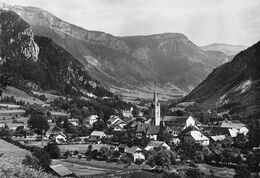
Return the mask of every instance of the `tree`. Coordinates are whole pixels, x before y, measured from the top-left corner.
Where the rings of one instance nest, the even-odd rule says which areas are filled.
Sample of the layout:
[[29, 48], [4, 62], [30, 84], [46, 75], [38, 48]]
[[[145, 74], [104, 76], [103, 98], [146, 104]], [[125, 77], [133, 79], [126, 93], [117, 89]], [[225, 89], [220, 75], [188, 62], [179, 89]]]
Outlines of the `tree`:
[[8, 138], [12, 136], [12, 134], [9, 128], [4, 128], [0, 129], [0, 137], [3, 138]]
[[121, 161], [127, 165], [125, 166], [129, 166], [133, 161], [134, 163], [134, 159], [133, 155], [128, 154], [124, 153], [123, 153], [120, 158]]
[[244, 164], [240, 164], [236, 169], [236, 173], [234, 177], [235, 178], [250, 178], [250, 172], [248, 170], [248, 166]]
[[145, 160], [143, 159], [138, 158], [138, 159], [135, 160], [135, 164], [139, 165], [140, 168], [141, 163], [142, 165]]
[[174, 165], [176, 157], [172, 151], [164, 150], [162, 150], [160, 151], [155, 155], [153, 159], [155, 160], [153, 161], [155, 164], [155, 165], [163, 167], [161, 168], [163, 169], [168, 169], [172, 166], [172, 162]]
[[36, 148], [33, 149], [33, 151], [32, 155], [39, 160], [39, 166], [44, 169], [45, 169], [49, 167], [51, 163], [51, 159], [49, 153], [44, 150], [44, 149], [36, 147]]
[[39, 168], [40, 162], [39, 164], [39, 160], [35, 157], [30, 155], [26, 155], [24, 159], [22, 160], [22, 164], [30, 167], [37, 168], [35, 169]]
[[109, 148], [105, 147], [101, 147], [99, 151], [101, 159], [106, 160], [110, 158], [111, 156], [111, 150], [110, 152]]
[[246, 148], [246, 143], [247, 145], [248, 141], [247, 137], [243, 134], [239, 133], [239, 135], [238, 133], [234, 140], [234, 145], [235, 147], [243, 149]]
[[189, 169], [186, 173], [187, 178], [205, 178], [206, 176], [204, 175], [206, 174], [197, 169]]
[[99, 120], [94, 123], [93, 124], [93, 130], [102, 131], [105, 129], [106, 129], [107, 126], [106, 126], [105, 122], [100, 119], [97, 119]]
[[28, 123], [28, 127], [35, 130], [35, 132], [39, 135], [43, 136], [48, 131], [50, 127], [46, 117], [43, 115], [33, 115], [29, 118]]
[[60, 149], [57, 145], [57, 143], [53, 143], [49, 142], [47, 145], [47, 146], [44, 147], [44, 150], [47, 151], [52, 159], [60, 159], [61, 156]]

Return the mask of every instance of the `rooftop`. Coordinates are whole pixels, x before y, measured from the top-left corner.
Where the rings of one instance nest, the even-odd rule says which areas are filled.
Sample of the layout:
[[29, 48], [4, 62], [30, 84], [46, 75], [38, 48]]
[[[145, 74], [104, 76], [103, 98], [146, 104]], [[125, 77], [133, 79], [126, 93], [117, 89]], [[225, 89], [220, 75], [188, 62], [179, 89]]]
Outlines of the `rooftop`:
[[74, 173], [63, 165], [62, 164], [58, 164], [56, 165], [50, 166], [51, 169], [60, 176], [63, 176], [61, 177], [65, 176], [69, 176], [73, 174]]
[[145, 134], [150, 135], [157, 135], [160, 131], [160, 126], [149, 126], [147, 130], [147, 133]]

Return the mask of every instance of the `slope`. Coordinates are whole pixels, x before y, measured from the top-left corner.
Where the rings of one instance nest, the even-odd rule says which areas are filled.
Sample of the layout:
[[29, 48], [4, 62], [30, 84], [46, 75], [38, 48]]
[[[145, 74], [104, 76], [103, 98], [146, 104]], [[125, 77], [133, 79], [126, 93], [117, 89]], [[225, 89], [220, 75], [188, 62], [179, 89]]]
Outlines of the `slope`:
[[237, 55], [236, 55], [232, 61], [221, 66], [217, 68], [197, 87], [187, 96], [185, 97], [185, 101], [196, 101], [203, 104], [207, 107], [211, 107], [220, 106], [226, 104], [236, 107], [236, 114], [239, 114], [243, 117], [250, 117], [259, 116], [260, 110], [260, 56], [260, 41], [254, 45], [246, 50], [241, 52]]

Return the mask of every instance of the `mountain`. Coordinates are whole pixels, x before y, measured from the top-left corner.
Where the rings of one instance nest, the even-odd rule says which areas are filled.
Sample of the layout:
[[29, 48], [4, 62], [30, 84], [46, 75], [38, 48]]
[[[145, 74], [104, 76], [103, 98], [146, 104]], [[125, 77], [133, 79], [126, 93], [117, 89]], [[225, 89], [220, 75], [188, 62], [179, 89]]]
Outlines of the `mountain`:
[[7, 10], [0, 10], [0, 25], [1, 29], [0, 34], [0, 76], [8, 75], [11, 79], [12, 85], [20, 89], [27, 90], [43, 90], [54, 91], [57, 93], [65, 95], [74, 95], [78, 94], [87, 96], [91, 93], [97, 96], [111, 96], [111, 93], [101, 86], [100, 83], [90, 76], [81, 63], [80, 63], [69, 53], [50, 39], [45, 37], [35, 36], [30, 25], [22, 19], [14, 12]]
[[12, 6], [4, 5], [3, 8], [12, 10], [17, 13], [32, 26], [33, 33], [50, 38], [69, 52], [89, 71], [92, 76], [100, 81], [105, 86], [115, 93], [124, 95], [125, 98], [151, 98], [156, 82], [156, 87], [162, 99], [168, 99], [184, 95], [195, 87], [216, 67], [222, 64], [228, 60], [226, 55], [222, 53], [210, 52], [204, 51], [188, 39], [185, 35], [177, 33], [169, 33], [144, 36], [118, 37], [103, 32], [89, 31], [80, 27], [65, 22], [46, 11], [38, 8], [32, 7]]
[[259, 118], [260, 112], [260, 71], [260, 41], [258, 43], [236, 55], [233, 60], [213, 70], [213, 72], [200, 84], [188, 95], [183, 99], [186, 101], [196, 101], [200, 103], [209, 108], [219, 106], [231, 106], [232, 110], [237, 109], [235, 114], [239, 114], [244, 117], [258, 116]]
[[200, 47], [204, 50], [207, 51], [218, 51], [222, 52], [228, 56], [234, 57], [237, 54], [241, 51], [246, 50], [244, 49], [248, 48], [247, 46], [243, 45], [235, 45], [219, 43], [215, 43], [208, 45]]

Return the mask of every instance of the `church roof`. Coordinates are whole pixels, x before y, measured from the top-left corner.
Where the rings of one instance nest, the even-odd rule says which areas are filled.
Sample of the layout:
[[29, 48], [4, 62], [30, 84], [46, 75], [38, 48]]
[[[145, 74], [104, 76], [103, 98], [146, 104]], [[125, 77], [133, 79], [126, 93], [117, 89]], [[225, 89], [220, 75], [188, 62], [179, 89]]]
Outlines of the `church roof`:
[[136, 132], [146, 132], [147, 128], [152, 125], [149, 123], [150, 124], [142, 123], [140, 124], [138, 124]]
[[149, 126], [147, 130], [147, 133], [145, 134], [150, 135], [155, 135], [159, 134], [160, 128], [160, 126]]
[[174, 123], [174, 125], [181, 125], [185, 126], [186, 124], [186, 120], [190, 117], [188, 116], [165, 116], [163, 119], [163, 120], [166, 124], [168, 122]]

